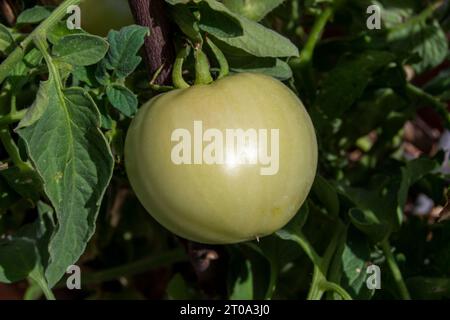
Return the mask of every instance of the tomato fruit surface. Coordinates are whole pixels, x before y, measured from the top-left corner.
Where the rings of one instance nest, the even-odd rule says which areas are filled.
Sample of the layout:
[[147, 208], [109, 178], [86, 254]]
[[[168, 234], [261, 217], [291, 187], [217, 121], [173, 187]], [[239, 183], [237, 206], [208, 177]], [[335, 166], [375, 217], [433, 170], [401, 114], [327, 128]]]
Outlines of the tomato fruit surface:
[[134, 23], [132, 13], [127, 0], [92, 0], [81, 2], [80, 6], [81, 12], [81, 24], [83, 29], [90, 33], [102, 36], [106, 36], [111, 29], [118, 30], [123, 27]]
[[[279, 81], [265, 75], [242, 73], [226, 77], [208, 85], [196, 85], [186, 89], [179, 89], [157, 96], [142, 106], [133, 120], [127, 135], [125, 146], [125, 166], [131, 185], [141, 203], [158, 222], [177, 235], [198, 242], [214, 244], [236, 243], [268, 235], [283, 227], [298, 211], [308, 194], [315, 176], [317, 164], [317, 144], [313, 125], [302, 103], [294, 93]], [[235, 146], [224, 151], [223, 162], [209, 163], [193, 160], [190, 164], [174, 162], [174, 149], [181, 140], [173, 140], [173, 133], [180, 129], [187, 130], [191, 135], [191, 159], [200, 154], [195, 151], [195, 137], [204, 137], [204, 141], [196, 145], [204, 148], [214, 142], [217, 147], [226, 136], [227, 129], [258, 132], [258, 141], [248, 135], [241, 149]], [[268, 161], [254, 161], [265, 149], [279, 163], [276, 171], [263, 174], [262, 168], [269, 168]], [[204, 134], [211, 129], [223, 133], [224, 138], [206, 139]], [[202, 131], [195, 131], [195, 123], [202, 122]], [[270, 135], [277, 130], [279, 134], [278, 140]], [[272, 149], [276, 141], [279, 149], [277, 153]], [[262, 132], [272, 139], [264, 140]], [[212, 155], [220, 154], [218, 147]]]

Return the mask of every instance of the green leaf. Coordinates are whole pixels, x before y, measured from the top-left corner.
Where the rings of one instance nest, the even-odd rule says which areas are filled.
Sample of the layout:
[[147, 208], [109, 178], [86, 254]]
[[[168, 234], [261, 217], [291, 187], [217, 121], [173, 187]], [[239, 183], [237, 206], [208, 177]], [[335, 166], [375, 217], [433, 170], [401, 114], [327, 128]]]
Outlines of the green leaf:
[[[238, 36], [230, 37], [229, 34], [224, 35], [222, 26], [216, 25], [217, 21], [210, 21], [210, 18], [205, 21], [201, 19], [200, 28], [221, 41], [229, 45], [243, 50], [252, 55], [259, 57], [284, 57], [299, 56], [298, 48], [288, 39], [279, 34], [274, 31], [246, 18], [233, 13], [220, 2], [213, 0], [202, 0], [208, 5], [210, 9], [217, 12], [231, 17], [237, 20], [242, 27], [243, 34]], [[202, 16], [209, 16], [204, 12]], [[204, 9], [203, 11], [209, 12]]]
[[108, 35], [108, 40], [110, 47], [108, 52], [105, 58], [102, 62], [107, 69], [114, 70], [114, 74], [119, 78], [124, 78], [131, 74], [139, 64], [141, 61], [141, 57], [136, 54], [143, 45], [145, 36], [148, 35], [149, 29], [145, 27], [133, 25], [122, 28], [120, 31], [110, 31]]
[[223, 4], [229, 9], [234, 12], [247, 18], [252, 20], [259, 21], [264, 18], [267, 14], [283, 3], [286, 0], [263, 0], [265, 1], [257, 0], [222, 0]]
[[352, 223], [355, 227], [365, 234], [376, 243], [381, 241], [387, 237], [392, 232], [392, 228], [386, 223], [378, 218], [372, 211], [368, 210], [362, 210], [358, 208], [352, 208], [349, 212], [349, 216]]
[[53, 26], [53, 27], [48, 30], [47, 37], [48, 39], [51, 44], [55, 45], [64, 37], [69, 35], [82, 34], [86, 34], [84, 33], [86, 32], [81, 29], [68, 29], [66, 21], [61, 21]]
[[27, 127], [34, 124], [35, 122], [39, 120], [45, 111], [49, 103], [49, 98], [50, 100], [49, 94], [56, 94], [56, 92], [51, 90], [55, 88], [50, 81], [45, 81], [40, 84], [35, 100], [31, 106], [28, 110], [24, 117], [19, 123], [15, 130], [19, 130], [19, 129]]
[[338, 63], [336, 67], [332, 69], [324, 81], [319, 92], [316, 103], [317, 107], [330, 119], [337, 118], [350, 108], [356, 100], [361, 97], [369, 82], [372, 76], [376, 71], [385, 66], [393, 60], [394, 56], [388, 52], [374, 51], [369, 51], [352, 58], [348, 58]]
[[387, 40], [394, 51], [408, 53], [411, 55], [416, 54], [420, 57], [420, 60], [412, 65], [416, 72], [420, 74], [425, 71], [437, 66], [443, 62], [447, 56], [449, 47], [448, 46], [448, 41], [445, 33], [437, 21], [433, 20], [432, 24], [428, 24], [424, 22], [416, 23], [402, 27], [394, 28], [389, 34]]
[[202, 39], [197, 19], [195, 17], [191, 11], [187, 7], [183, 5], [176, 5], [171, 7], [171, 13], [175, 22], [180, 28], [184, 34], [188, 36], [192, 41], [201, 43]]
[[366, 284], [367, 276], [368, 276], [366, 271], [370, 260], [370, 251], [369, 244], [365, 238], [356, 232], [350, 232], [344, 247], [341, 258], [343, 275], [341, 283], [345, 289], [349, 292], [352, 297], [359, 299], [369, 299], [374, 294], [374, 290], [369, 290]]
[[108, 43], [102, 38], [97, 36], [85, 34], [66, 35], [60, 39], [53, 48], [53, 54], [61, 61], [79, 66], [86, 66], [94, 64], [101, 60], [104, 57], [108, 50]]
[[40, 22], [44, 20], [50, 16], [51, 12], [52, 11], [47, 8], [42, 6], [35, 6], [35, 7], [28, 9], [24, 10], [17, 18], [17, 24], [35, 24]]
[[25, 238], [9, 238], [0, 240], [0, 282], [7, 283], [13, 283], [27, 278], [33, 270], [37, 267], [39, 258], [37, 249], [33, 240]]
[[252, 266], [250, 260], [245, 260], [239, 264], [235, 261], [240, 267], [238, 274], [233, 277], [234, 282], [229, 298], [231, 300], [253, 300], [253, 279]]
[[269, 58], [257, 58], [253, 57], [252, 59], [243, 60], [234, 63], [230, 68], [231, 71], [239, 73], [243, 72], [258, 73], [268, 75], [280, 80], [281, 81], [286, 80], [292, 77], [292, 71], [289, 65], [285, 62], [279, 59]]
[[138, 107], [138, 100], [136, 95], [127, 88], [125, 86], [117, 84], [113, 84], [106, 87], [106, 92], [109, 100], [112, 106], [121, 112], [125, 115], [129, 117], [133, 116], [136, 112]]
[[[89, 94], [79, 88], [71, 88], [61, 92], [57, 89], [57, 85], [51, 75], [48, 92], [49, 98], [48, 104], [39, 120], [29, 126], [18, 130], [19, 134], [25, 142], [28, 153], [44, 182], [44, 189], [57, 213], [58, 227], [49, 244], [50, 262], [45, 274], [51, 287], [64, 275], [68, 266], [76, 262], [85, 249], [87, 243], [94, 231], [96, 218], [103, 195], [112, 175], [113, 161], [112, 155], [106, 140], [99, 129], [100, 117], [97, 109]], [[46, 141], [45, 146], [40, 142]]]
[[210, 6], [203, 2], [200, 2], [200, 12], [201, 18], [199, 24], [199, 28], [209, 34], [215, 35], [216, 37], [227, 38], [237, 37], [243, 35], [243, 29], [239, 20], [235, 17], [226, 13], [226, 12], [218, 10], [211, 10]]

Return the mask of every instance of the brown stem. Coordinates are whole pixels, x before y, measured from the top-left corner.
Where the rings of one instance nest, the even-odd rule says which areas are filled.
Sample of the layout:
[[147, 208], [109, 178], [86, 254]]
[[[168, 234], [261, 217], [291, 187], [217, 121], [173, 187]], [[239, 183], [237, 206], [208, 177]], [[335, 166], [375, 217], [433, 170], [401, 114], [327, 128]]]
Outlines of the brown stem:
[[169, 84], [171, 72], [175, 56], [173, 46], [170, 35], [170, 23], [167, 16], [164, 0], [128, 0], [131, 9], [136, 23], [140, 25], [149, 27], [150, 31], [150, 35], [145, 39], [144, 50], [144, 57], [150, 77], [163, 65], [162, 69], [154, 84], [163, 85]]
[[14, 25], [19, 9], [17, 6], [17, 4], [10, 0], [0, 0], [0, 12], [3, 17], [8, 25], [10, 26]]

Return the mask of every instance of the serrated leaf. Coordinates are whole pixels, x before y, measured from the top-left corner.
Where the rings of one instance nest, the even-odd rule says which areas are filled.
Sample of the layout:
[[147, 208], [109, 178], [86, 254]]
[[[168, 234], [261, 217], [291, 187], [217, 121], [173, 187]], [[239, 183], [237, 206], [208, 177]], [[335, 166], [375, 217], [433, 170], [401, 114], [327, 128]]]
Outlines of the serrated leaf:
[[56, 82], [50, 77], [49, 81], [55, 87], [49, 90], [59, 94], [50, 96], [48, 104], [40, 119], [30, 126], [19, 129], [18, 133], [24, 141], [29, 155], [44, 182], [44, 189], [56, 212], [58, 223], [58, 227], [51, 240], [49, 246], [50, 260], [45, 274], [51, 287], [62, 277], [68, 266], [76, 262], [85, 249], [87, 243], [94, 231], [96, 218], [103, 195], [112, 175], [113, 161], [112, 155], [106, 140], [99, 129], [100, 117], [97, 109], [89, 94], [80, 88], [72, 88], [59, 92]]
[[136, 112], [138, 107], [138, 100], [136, 95], [123, 85], [114, 84], [106, 87], [106, 92], [109, 100], [112, 106], [121, 112], [125, 115], [129, 117], [133, 116]]
[[51, 12], [52, 11], [47, 8], [42, 6], [35, 6], [35, 7], [28, 9], [24, 10], [17, 18], [17, 23], [20, 24], [33, 24], [38, 23], [44, 20], [50, 16]]
[[428, 24], [424, 22], [414, 23], [405, 27], [401, 26], [393, 29], [389, 34], [387, 40], [390, 44], [393, 50], [397, 52], [403, 52], [411, 54], [409, 55], [416, 54], [420, 57], [420, 61], [411, 65], [418, 74], [437, 66], [443, 62], [447, 56], [449, 47], [448, 46], [448, 41], [445, 33], [437, 21], [433, 20], [432, 24]]
[[102, 38], [97, 36], [85, 34], [66, 35], [60, 39], [53, 48], [53, 55], [57, 57], [58, 60], [77, 66], [86, 66], [94, 64], [101, 60], [107, 53], [109, 46], [107, 42]]
[[125, 78], [134, 71], [141, 61], [141, 57], [136, 54], [143, 45], [145, 36], [148, 34], [149, 30], [147, 27], [133, 25], [122, 28], [119, 32], [112, 30], [108, 35], [108, 40], [110, 47], [108, 52], [103, 62], [106, 68], [110, 70], [114, 70], [114, 74], [119, 78]]

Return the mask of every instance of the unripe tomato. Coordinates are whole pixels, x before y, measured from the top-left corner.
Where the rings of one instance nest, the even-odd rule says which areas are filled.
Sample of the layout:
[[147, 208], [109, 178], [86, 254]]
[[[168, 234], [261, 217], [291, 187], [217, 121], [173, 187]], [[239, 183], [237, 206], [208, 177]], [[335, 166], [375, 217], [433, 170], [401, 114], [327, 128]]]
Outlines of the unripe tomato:
[[264, 1], [258, 0], [222, 0], [223, 4], [232, 11], [248, 18], [249, 19], [257, 21], [261, 20], [267, 12], [266, 12], [268, 5]]
[[[177, 235], [198, 242], [214, 244], [236, 243], [268, 235], [283, 227], [297, 212], [307, 196], [314, 179], [317, 165], [317, 142], [312, 122], [304, 107], [295, 94], [279, 81], [265, 75], [242, 73], [221, 79], [209, 85], [198, 85], [161, 94], [148, 102], [139, 110], [128, 131], [125, 146], [125, 165], [130, 182], [138, 198], [151, 215], [164, 226]], [[244, 144], [226, 145], [227, 134], [238, 131], [249, 133]], [[179, 146], [186, 141], [185, 148], [181, 153]], [[272, 161], [267, 161], [263, 154], [272, 156]], [[258, 142], [251, 133], [257, 132]], [[181, 162], [177, 155], [186, 161]]]
[[81, 24], [83, 29], [90, 33], [102, 36], [106, 36], [111, 29], [118, 30], [125, 26], [130, 25], [134, 23], [132, 13], [127, 0], [86, 0], [81, 2], [80, 6], [81, 12]]

